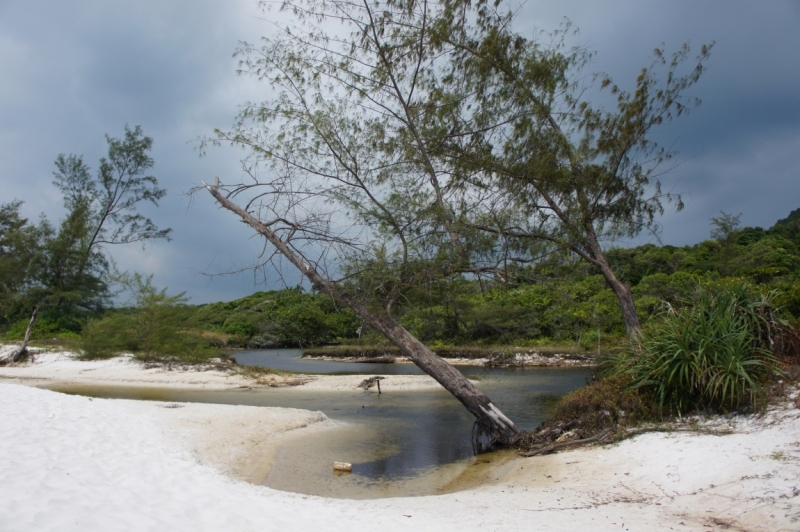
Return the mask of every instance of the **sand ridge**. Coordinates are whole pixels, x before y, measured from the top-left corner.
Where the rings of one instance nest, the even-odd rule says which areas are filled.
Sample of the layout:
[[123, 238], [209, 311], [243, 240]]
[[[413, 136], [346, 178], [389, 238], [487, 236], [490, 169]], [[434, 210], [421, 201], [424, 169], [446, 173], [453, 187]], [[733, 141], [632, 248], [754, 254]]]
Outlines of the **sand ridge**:
[[[250, 375], [238, 373], [235, 366], [225, 370], [212, 366], [187, 366], [179, 367], [153, 366], [149, 367], [138, 361], [131, 355], [123, 355], [101, 360], [79, 360], [74, 353], [63, 351], [39, 351], [29, 360], [18, 364], [0, 367], [0, 379], [17, 380], [32, 385], [52, 385], [61, 383], [97, 385], [154, 387], [217, 390], [271, 386], [288, 390], [298, 384], [304, 389], [327, 391], [353, 391], [363, 379], [372, 375]], [[382, 390], [420, 390], [441, 387], [436, 381], [427, 375], [392, 375], [381, 382]], [[377, 387], [368, 391], [377, 393]]]
[[291, 408], [261, 407], [240, 405], [233, 407], [229, 405], [189, 403], [165, 403], [120, 400], [119, 405], [146, 416], [153, 420], [163, 434], [191, 453], [201, 464], [208, 465], [233, 478], [256, 484], [262, 484], [273, 464], [278, 447], [293, 438], [315, 437], [321, 431], [330, 430], [343, 425], [327, 418], [323, 413]]

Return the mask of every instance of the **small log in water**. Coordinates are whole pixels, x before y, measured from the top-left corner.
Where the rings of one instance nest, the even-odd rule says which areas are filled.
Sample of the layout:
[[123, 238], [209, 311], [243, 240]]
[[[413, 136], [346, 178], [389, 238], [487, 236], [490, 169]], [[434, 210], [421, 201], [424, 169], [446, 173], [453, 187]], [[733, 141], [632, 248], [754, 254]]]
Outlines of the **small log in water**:
[[352, 470], [352, 463], [338, 462], [335, 461], [333, 464], [333, 469], [334, 471], [345, 472], [351, 472]]

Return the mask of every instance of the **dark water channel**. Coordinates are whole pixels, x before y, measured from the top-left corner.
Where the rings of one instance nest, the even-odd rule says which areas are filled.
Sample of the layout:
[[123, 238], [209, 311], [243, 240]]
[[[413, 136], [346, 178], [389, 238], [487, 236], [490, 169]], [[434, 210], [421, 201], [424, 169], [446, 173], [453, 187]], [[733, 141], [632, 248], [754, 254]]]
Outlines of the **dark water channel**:
[[[275, 464], [264, 483], [273, 488], [330, 497], [367, 498], [428, 494], [459, 489], [484, 481], [499, 473], [513, 461], [513, 454], [507, 451], [474, 457], [471, 444], [472, 416], [445, 390], [373, 392], [352, 391], [307, 391], [302, 387], [283, 389], [263, 388], [244, 390], [208, 391], [83, 386], [60, 390], [94, 396], [182, 402], [193, 402], [288, 407], [323, 411], [329, 418], [343, 422], [343, 427], [317, 433], [308, 438], [293, 440], [279, 449]], [[522, 428], [531, 429], [547, 417], [549, 408], [557, 397], [584, 385], [593, 371], [589, 368], [536, 368], [510, 369], [456, 366], [469, 378], [474, 380], [502, 411]], [[238, 353], [235, 357], [239, 363], [309, 374], [358, 374], [379, 375], [420, 374], [420, 370], [412, 364], [376, 364], [320, 361], [300, 358], [300, 350], [263, 350]], [[331, 470], [333, 460], [353, 463], [353, 474], [335, 475]]]

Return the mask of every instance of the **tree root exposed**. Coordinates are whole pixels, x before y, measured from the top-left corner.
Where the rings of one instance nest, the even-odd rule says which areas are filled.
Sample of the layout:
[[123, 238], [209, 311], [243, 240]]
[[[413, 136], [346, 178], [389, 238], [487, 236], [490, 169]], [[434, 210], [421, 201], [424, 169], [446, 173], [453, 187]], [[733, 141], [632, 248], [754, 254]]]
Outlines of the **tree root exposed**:
[[579, 438], [580, 430], [569, 430], [578, 423], [571, 422], [545, 428], [538, 431], [524, 432], [513, 442], [512, 446], [518, 449], [518, 455], [525, 457], [529, 457], [549, 454], [567, 448], [573, 448], [595, 443], [603, 443], [616, 442], [645, 433], [658, 432], [664, 433], [673, 432], [691, 432], [700, 434], [723, 435], [731, 434], [732, 430], [724, 429], [713, 429], [695, 426], [681, 427], [667, 425], [663, 426], [641, 427], [635, 428], [611, 427], [594, 434]]
[[558, 443], [556, 443], [533, 450], [525, 452], [519, 452], [520, 456], [527, 457], [548, 454], [560, 449], [573, 446], [584, 445], [590, 443], [601, 442], [611, 437], [610, 431], [605, 431], [592, 437], [575, 440], [569, 440]]

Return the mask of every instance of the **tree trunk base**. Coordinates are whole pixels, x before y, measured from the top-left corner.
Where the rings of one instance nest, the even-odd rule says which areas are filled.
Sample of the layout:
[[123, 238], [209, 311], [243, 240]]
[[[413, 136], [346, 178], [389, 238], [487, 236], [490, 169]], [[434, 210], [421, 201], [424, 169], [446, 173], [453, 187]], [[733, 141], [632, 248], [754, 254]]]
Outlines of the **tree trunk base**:
[[521, 431], [515, 427], [516, 431], [511, 435], [506, 431], [501, 431], [502, 426], [486, 424], [477, 418], [473, 425], [472, 432], [472, 443], [473, 451], [476, 455], [490, 452], [499, 448], [518, 447], [517, 443], [520, 438], [524, 438], [526, 431]]
[[27, 347], [31, 336], [33, 327], [38, 313], [38, 307], [36, 307], [33, 312], [31, 318], [27, 327], [25, 336], [23, 341], [19, 348], [13, 350], [10, 354], [5, 356], [0, 362], [0, 364], [9, 364], [17, 362], [21, 357], [28, 353]]

